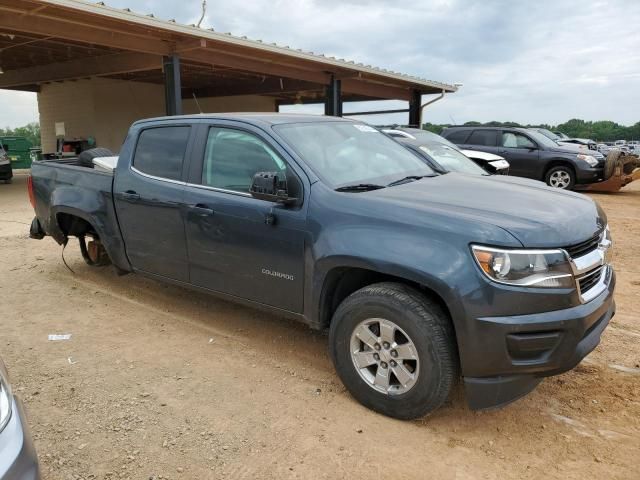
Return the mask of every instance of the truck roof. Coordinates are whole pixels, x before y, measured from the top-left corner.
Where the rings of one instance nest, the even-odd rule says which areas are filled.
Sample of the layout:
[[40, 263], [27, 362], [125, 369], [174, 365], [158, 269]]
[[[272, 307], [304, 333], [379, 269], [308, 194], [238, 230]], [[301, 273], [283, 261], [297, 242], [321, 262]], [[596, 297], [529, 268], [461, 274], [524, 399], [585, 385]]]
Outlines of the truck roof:
[[253, 123], [267, 124], [271, 125], [293, 123], [332, 122], [353, 122], [353, 120], [330, 116], [306, 114], [263, 112], [241, 113], [206, 113], [190, 115], [170, 116], [159, 117], [144, 119], [134, 122], [134, 125], [155, 122], [162, 122], [176, 120], [211, 119], [235, 120]]

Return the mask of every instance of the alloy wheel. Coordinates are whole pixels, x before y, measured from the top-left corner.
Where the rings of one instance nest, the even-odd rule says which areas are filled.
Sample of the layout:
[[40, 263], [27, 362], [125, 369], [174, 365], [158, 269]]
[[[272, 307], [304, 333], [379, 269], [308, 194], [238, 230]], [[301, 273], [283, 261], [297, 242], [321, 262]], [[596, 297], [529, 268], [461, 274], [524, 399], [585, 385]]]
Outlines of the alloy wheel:
[[570, 185], [571, 181], [571, 177], [569, 173], [563, 170], [557, 170], [551, 174], [549, 178], [549, 182], [551, 186], [557, 188], [566, 189]]
[[372, 388], [383, 394], [392, 395], [397, 395], [406, 393], [415, 385], [418, 378], [420, 363], [417, 350], [414, 343], [405, 331], [392, 321], [380, 318], [371, 318], [360, 322], [352, 332], [350, 344], [350, 351], [353, 364], [362, 379]]

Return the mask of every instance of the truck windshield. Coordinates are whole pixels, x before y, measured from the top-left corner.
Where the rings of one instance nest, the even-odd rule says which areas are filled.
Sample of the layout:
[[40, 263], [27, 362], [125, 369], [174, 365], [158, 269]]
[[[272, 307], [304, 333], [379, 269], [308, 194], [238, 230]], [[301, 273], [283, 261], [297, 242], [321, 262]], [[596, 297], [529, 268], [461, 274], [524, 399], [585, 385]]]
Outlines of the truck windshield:
[[321, 179], [334, 189], [356, 184], [385, 185], [405, 177], [433, 175], [435, 173], [420, 158], [373, 127], [361, 123], [330, 121], [279, 125], [274, 128], [284, 139], [305, 161]]

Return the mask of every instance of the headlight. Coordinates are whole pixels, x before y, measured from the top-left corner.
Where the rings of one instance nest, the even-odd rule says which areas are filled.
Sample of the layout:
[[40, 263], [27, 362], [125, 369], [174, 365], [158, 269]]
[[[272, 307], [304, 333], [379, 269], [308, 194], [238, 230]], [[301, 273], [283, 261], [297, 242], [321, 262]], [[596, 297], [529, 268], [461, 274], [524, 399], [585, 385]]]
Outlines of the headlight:
[[598, 160], [594, 157], [592, 155], [578, 154], [576, 159], [582, 160], [586, 162], [591, 166], [593, 167], [597, 165], [598, 164]]
[[0, 366], [0, 433], [4, 429], [8, 422], [11, 416], [12, 412], [12, 397], [9, 385], [7, 380], [4, 374], [3, 375], [1, 364]]
[[575, 288], [575, 283], [569, 262], [562, 250], [507, 250], [473, 245], [472, 250], [475, 258], [483, 273], [493, 281], [505, 284], [517, 286], [543, 288]]

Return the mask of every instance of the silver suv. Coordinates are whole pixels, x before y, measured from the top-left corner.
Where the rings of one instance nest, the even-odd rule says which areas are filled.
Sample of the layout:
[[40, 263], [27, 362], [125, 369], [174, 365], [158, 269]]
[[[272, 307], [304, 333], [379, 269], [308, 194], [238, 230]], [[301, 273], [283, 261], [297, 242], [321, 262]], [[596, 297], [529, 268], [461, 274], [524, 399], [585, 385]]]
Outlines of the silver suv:
[[0, 480], [36, 480], [40, 478], [38, 463], [36, 454], [26, 422], [22, 405], [16, 397], [12, 394], [6, 370], [2, 360], [0, 360]]

